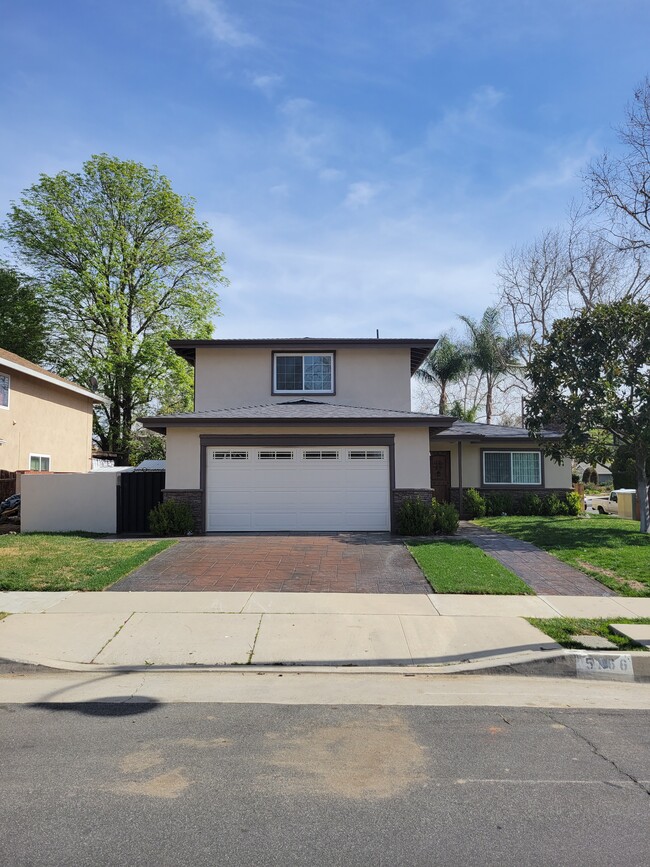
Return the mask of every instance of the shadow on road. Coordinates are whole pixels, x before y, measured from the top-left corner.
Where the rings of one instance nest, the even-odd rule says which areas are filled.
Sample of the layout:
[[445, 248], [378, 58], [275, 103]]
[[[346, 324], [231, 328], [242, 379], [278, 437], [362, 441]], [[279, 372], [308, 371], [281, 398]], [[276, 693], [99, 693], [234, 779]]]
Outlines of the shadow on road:
[[30, 704], [31, 708], [42, 709], [52, 712], [64, 712], [80, 714], [84, 716], [119, 717], [143, 714], [153, 711], [161, 704], [158, 700], [147, 697], [133, 701], [125, 700], [124, 696], [106, 696], [96, 700], [73, 702], [38, 702]]

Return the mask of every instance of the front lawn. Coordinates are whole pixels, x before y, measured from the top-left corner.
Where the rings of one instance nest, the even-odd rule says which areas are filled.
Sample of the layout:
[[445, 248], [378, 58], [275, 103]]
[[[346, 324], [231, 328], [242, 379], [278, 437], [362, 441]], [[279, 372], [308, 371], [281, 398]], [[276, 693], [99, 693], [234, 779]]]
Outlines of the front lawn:
[[520, 579], [497, 561], [486, 554], [469, 541], [461, 539], [433, 541], [412, 541], [407, 547], [422, 570], [435, 592], [465, 594], [524, 595], [533, 594], [532, 590]]
[[0, 590], [29, 591], [100, 590], [113, 583], [144, 563], [154, 555], [174, 544], [174, 540], [156, 541], [111, 541], [71, 534], [25, 534], [0, 537]]
[[640, 651], [646, 649], [641, 646], [632, 642], [627, 638], [612, 631], [610, 627], [611, 624], [650, 624], [650, 618], [621, 618], [599, 619], [571, 618], [554, 618], [550, 619], [526, 618], [532, 625], [539, 629], [563, 647], [579, 649], [588, 648], [575, 638], [581, 635], [597, 635], [605, 638], [617, 645], [617, 649], [625, 651]]
[[596, 578], [599, 582], [625, 596], [650, 596], [650, 535], [639, 533], [639, 522], [608, 516], [590, 515], [574, 517], [500, 517], [477, 519], [475, 523], [529, 542], [547, 551], [561, 560]]

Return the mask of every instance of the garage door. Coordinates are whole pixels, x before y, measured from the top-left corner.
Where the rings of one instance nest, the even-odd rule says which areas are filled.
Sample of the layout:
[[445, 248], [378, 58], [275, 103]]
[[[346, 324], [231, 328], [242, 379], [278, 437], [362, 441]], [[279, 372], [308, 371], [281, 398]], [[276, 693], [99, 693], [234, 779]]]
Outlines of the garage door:
[[247, 447], [243, 448], [208, 448], [206, 456], [207, 531], [253, 531], [390, 530], [389, 481], [389, 456], [387, 447], [305, 447], [284, 448]]

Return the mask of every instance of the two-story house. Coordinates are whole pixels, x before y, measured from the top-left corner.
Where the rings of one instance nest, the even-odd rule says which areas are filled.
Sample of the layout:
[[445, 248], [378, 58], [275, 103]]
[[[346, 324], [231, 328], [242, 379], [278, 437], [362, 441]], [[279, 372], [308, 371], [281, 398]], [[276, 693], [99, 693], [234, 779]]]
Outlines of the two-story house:
[[523, 430], [461, 425], [450, 417], [411, 411], [411, 378], [434, 346], [436, 339], [295, 339], [173, 340], [170, 346], [195, 368], [195, 411], [141, 419], [146, 428], [167, 434], [166, 496], [190, 504], [199, 529], [206, 532], [281, 531], [391, 530], [400, 501], [413, 496], [461, 501], [463, 487], [570, 490], [570, 466], [553, 470]]
[[88, 472], [91, 468], [93, 404], [105, 402], [104, 398], [13, 353], [0, 348], [0, 469], [11, 471]]

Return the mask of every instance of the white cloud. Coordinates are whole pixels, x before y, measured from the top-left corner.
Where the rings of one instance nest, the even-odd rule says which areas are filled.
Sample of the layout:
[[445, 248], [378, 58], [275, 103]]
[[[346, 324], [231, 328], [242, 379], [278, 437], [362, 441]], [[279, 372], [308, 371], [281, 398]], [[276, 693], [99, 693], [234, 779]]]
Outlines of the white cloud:
[[354, 209], [368, 205], [376, 196], [380, 190], [379, 185], [374, 185], [368, 182], [356, 182], [349, 185], [347, 194], [343, 204], [349, 208]]
[[280, 85], [282, 84], [283, 78], [281, 75], [275, 74], [261, 74], [253, 77], [251, 82], [254, 87], [258, 89], [268, 97], [272, 96]]
[[235, 48], [241, 48], [255, 45], [259, 43], [258, 38], [244, 29], [226, 10], [224, 3], [219, 0], [181, 0], [180, 8], [193, 16], [201, 25], [205, 32], [218, 42], [227, 44]]
[[431, 125], [428, 131], [427, 139], [428, 145], [436, 145], [445, 141], [451, 136], [458, 135], [477, 128], [483, 128], [490, 122], [493, 111], [504, 99], [505, 94], [490, 85], [483, 85], [472, 93], [465, 107], [449, 110], [438, 123]]
[[328, 167], [320, 170], [318, 175], [321, 180], [325, 182], [334, 182], [341, 179], [345, 176], [345, 172], [334, 168]]

